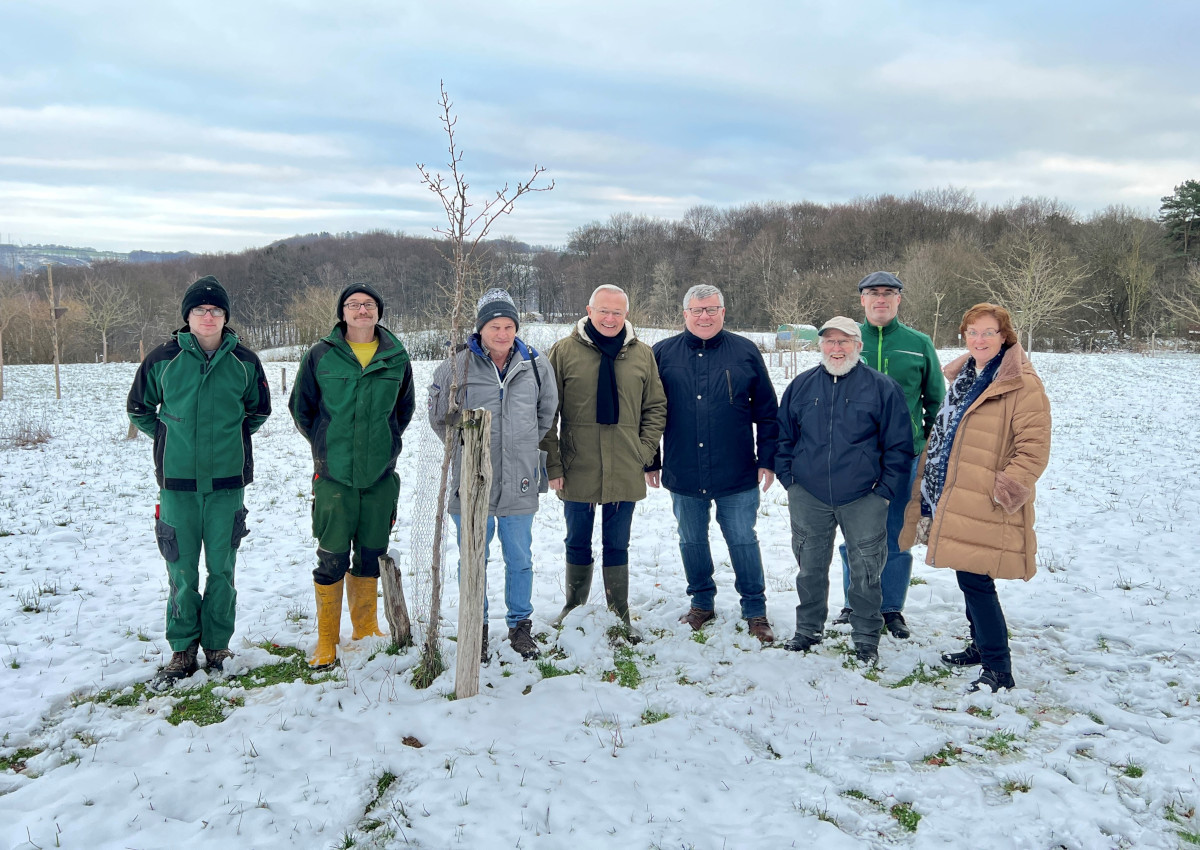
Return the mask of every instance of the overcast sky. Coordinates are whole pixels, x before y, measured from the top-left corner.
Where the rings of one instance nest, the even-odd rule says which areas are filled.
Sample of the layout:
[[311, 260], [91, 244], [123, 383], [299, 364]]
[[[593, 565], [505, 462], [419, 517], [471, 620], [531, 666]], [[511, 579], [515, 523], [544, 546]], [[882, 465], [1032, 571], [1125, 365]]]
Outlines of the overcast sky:
[[439, 79], [454, 101], [465, 168], [476, 200], [543, 165], [557, 188], [525, 199], [496, 232], [541, 245], [565, 245], [573, 228], [623, 212], [678, 219], [691, 205], [808, 200], [824, 203], [952, 186], [970, 190], [979, 201], [997, 205], [1026, 195], [1056, 197], [1084, 217], [1115, 202], [1156, 215], [1161, 197], [1186, 179], [1200, 179], [1199, 4], [1192, 2], [812, 2], [808, 0], [455, 2], [224, 0], [90, 3], [79, 0], [0, 0], [0, 241], [52, 242], [114, 250], [239, 250], [298, 233], [387, 229], [425, 235], [444, 220], [434, 197], [420, 185], [415, 163], [445, 168], [445, 143], [438, 120]]

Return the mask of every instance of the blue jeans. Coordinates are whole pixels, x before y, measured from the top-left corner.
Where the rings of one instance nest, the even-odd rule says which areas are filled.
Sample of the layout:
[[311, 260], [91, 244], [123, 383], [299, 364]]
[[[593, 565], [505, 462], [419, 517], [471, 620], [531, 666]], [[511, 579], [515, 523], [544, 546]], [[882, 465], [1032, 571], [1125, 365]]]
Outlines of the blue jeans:
[[[914, 459], [908, 478], [903, 482], [903, 489], [889, 503], [886, 526], [888, 552], [881, 579], [882, 598], [881, 613], [901, 612], [904, 607], [912, 572], [912, 556], [910, 550], [901, 550], [898, 541], [904, 522], [904, 516], [916, 475], [918, 459]], [[842, 564], [844, 597], [849, 605], [850, 574], [845, 543], [838, 546]]]
[[888, 501], [873, 492], [845, 505], [831, 506], [815, 498], [800, 485], [794, 484], [788, 490], [793, 552], [798, 562], [796, 585], [799, 601], [796, 610], [796, 635], [816, 640], [821, 640], [828, 609], [829, 569], [832, 560], [836, 528], [840, 526], [848, 545], [851, 577], [849, 601], [853, 610], [850, 619], [854, 642], [857, 648], [877, 648], [883, 621], [880, 611], [880, 578], [886, 555], [886, 518]]
[[714, 568], [709, 542], [710, 503], [716, 503], [716, 518], [729, 550], [735, 578], [734, 588], [740, 594], [742, 618], [765, 616], [765, 586], [763, 566], [755, 527], [759, 501], [759, 492], [756, 486], [745, 491], [713, 499], [692, 497], [671, 492], [673, 507], [678, 526], [680, 552], [687, 580], [687, 594], [692, 597], [692, 606], [707, 611], [714, 610], [715, 595]]
[[995, 582], [990, 576], [960, 571], [956, 571], [957, 582], [965, 597], [966, 612], [972, 638], [979, 649], [984, 667], [997, 672], [1011, 673], [1011, 662], [1006, 621], [996, 593]]
[[[627, 565], [631, 525], [635, 502], [614, 502], [602, 504], [602, 565], [606, 567]], [[596, 509], [596, 504], [564, 501], [563, 505], [566, 528], [565, 546], [567, 563], [579, 566], [593, 565], [592, 540]]]
[[[489, 549], [498, 528], [505, 568], [505, 585], [506, 623], [509, 629], [515, 628], [519, 621], [531, 618], [533, 611], [531, 601], [533, 577], [531, 548], [533, 514], [487, 518], [486, 538]], [[461, 542], [461, 517], [457, 514], [450, 514], [453, 520]], [[486, 569], [485, 571], [484, 623], [488, 621], [488, 605], [486, 591]]]

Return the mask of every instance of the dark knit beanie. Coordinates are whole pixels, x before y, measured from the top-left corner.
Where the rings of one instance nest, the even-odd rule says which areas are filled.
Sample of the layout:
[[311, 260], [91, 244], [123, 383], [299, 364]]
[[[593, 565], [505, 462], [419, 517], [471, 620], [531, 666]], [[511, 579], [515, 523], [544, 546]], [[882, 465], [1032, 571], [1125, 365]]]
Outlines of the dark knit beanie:
[[519, 316], [514, 302], [506, 290], [499, 288], [494, 288], [487, 291], [477, 302], [476, 332], [480, 331], [485, 324], [496, 318], [511, 318], [518, 330], [520, 325]]
[[344, 310], [343, 305], [350, 296], [357, 293], [362, 293], [369, 296], [377, 303], [377, 317], [382, 317], [384, 309], [384, 302], [377, 290], [367, 283], [361, 282], [351, 284], [344, 289], [338, 299], [336, 307], [336, 314], [339, 321], [344, 321]]
[[182, 302], [182, 318], [187, 321], [192, 308], [203, 305], [209, 305], [222, 308], [228, 318], [230, 307], [229, 296], [215, 276], [208, 275], [200, 278], [190, 285], [185, 292]]

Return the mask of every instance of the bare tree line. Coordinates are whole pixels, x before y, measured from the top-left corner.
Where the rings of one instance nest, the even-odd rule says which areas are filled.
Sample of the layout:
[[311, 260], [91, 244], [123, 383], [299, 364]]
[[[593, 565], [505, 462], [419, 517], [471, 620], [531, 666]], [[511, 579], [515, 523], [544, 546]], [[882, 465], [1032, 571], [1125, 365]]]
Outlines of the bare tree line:
[[[1083, 219], [1054, 199], [1026, 199], [1001, 207], [985, 207], [964, 190], [942, 189], [901, 197], [882, 195], [841, 204], [767, 203], [728, 208], [695, 206], [677, 221], [620, 213], [575, 229], [564, 249], [533, 248], [511, 238], [492, 239], [478, 246], [473, 277], [477, 290], [503, 285], [523, 308], [552, 321], [574, 319], [597, 284], [614, 282], [630, 292], [635, 323], [675, 326], [682, 292], [695, 283], [711, 283], [725, 291], [730, 326], [765, 331], [785, 322], [814, 323], [834, 314], [858, 315], [856, 281], [873, 269], [896, 272], [906, 284], [903, 318], [945, 346], [955, 343], [958, 319], [969, 305], [990, 298], [1012, 309], [1024, 338], [1035, 348], [1079, 349], [1135, 347], [1150, 335], [1185, 335], [1200, 322], [1196, 240], [1187, 241], [1190, 231], [1119, 205]], [[449, 240], [383, 232], [309, 235], [234, 254], [193, 255], [156, 263], [101, 262], [89, 267], [55, 269], [55, 281], [65, 313], [60, 321], [63, 361], [130, 360], [183, 324], [178, 304], [185, 286], [203, 274], [216, 274], [233, 296], [231, 323], [255, 348], [312, 343], [332, 325], [336, 295], [349, 281], [368, 281], [380, 291], [387, 305], [386, 323], [403, 334], [427, 330], [413, 355], [438, 359], [450, 329], [455, 275]], [[0, 281], [0, 365], [52, 360], [45, 268], [19, 278]]]

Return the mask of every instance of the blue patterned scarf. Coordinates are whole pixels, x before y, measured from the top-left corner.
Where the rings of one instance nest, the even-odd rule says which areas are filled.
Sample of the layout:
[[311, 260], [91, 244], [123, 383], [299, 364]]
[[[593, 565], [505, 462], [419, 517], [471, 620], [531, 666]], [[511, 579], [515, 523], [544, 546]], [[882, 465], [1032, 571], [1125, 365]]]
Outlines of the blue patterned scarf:
[[921, 514], [932, 517], [943, 490], [951, 450], [962, 416], [971, 405], [990, 385], [1009, 346], [1005, 345], [998, 354], [989, 361], [981, 372], [977, 372], [975, 358], [969, 358], [951, 385], [929, 436], [925, 469], [921, 489]]

